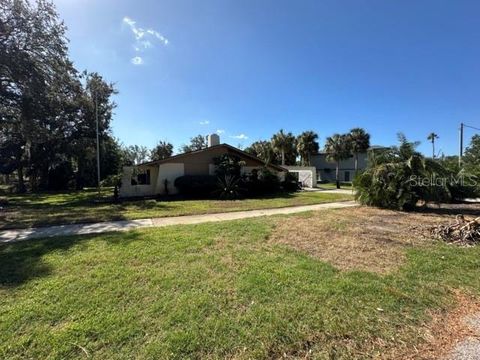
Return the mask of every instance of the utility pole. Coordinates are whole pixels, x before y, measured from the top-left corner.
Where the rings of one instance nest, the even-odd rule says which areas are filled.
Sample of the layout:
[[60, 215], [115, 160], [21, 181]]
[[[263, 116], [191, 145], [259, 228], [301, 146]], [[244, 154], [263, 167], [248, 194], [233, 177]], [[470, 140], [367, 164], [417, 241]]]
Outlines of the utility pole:
[[95, 91], [95, 106], [96, 126], [96, 148], [97, 168], [97, 183], [98, 197], [100, 197], [100, 163], [99, 142], [99, 130], [98, 109], [98, 98], [97, 91]]
[[460, 124], [459, 135], [459, 166], [463, 165], [462, 164], [463, 150], [463, 140], [464, 128], [464, 124], [462, 123]]

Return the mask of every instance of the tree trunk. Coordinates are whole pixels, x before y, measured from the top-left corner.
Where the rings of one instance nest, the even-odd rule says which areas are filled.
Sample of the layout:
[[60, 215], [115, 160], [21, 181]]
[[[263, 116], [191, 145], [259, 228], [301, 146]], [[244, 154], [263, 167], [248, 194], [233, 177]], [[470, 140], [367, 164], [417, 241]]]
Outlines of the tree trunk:
[[341, 162], [337, 161], [336, 172], [336, 188], [339, 189], [340, 189], [339, 173], [339, 169], [340, 163]]
[[281, 151], [282, 165], [285, 165], [285, 151], [283, 150]]
[[358, 153], [355, 153], [355, 176], [357, 175], [358, 171]]
[[31, 170], [29, 174], [30, 188], [30, 189], [32, 192], [36, 192], [38, 190], [37, 183], [37, 171], [35, 170]]
[[25, 193], [26, 191], [26, 189], [24, 181], [23, 169], [23, 165], [19, 165], [18, 170], [17, 168], [18, 182], [18, 192], [21, 193]]
[[436, 142], [432, 141], [432, 157], [434, 160], [435, 156], [435, 143]]

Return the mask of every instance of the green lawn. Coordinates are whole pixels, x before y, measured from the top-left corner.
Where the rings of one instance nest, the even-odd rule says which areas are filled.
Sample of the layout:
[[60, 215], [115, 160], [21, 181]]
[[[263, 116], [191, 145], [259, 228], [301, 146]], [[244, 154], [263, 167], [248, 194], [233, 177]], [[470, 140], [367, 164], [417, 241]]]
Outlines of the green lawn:
[[173, 201], [139, 200], [125, 201], [115, 204], [109, 201], [112, 192], [110, 188], [102, 193], [101, 201], [96, 202], [97, 194], [95, 190], [91, 190], [63, 193], [48, 193], [2, 196], [7, 201], [0, 213], [0, 229], [75, 223], [146, 218], [238, 211], [243, 210], [286, 207], [300, 205], [306, 205], [337, 201], [351, 200], [354, 196], [343, 194], [327, 194], [308, 192], [302, 192], [290, 194], [281, 194], [269, 197], [231, 201], [223, 200], [179, 200]]
[[[318, 188], [323, 189], [336, 189], [336, 183], [334, 182], [331, 182], [327, 183], [318, 183], [317, 186]], [[341, 188], [351, 190], [352, 188], [352, 183], [350, 182], [341, 182], [340, 185]]]
[[279, 358], [284, 354], [292, 358], [303, 358], [311, 352], [312, 358], [344, 359], [382, 357], [395, 348], [412, 348], [420, 342], [419, 326], [428, 319], [427, 311], [452, 306], [452, 289], [459, 288], [478, 295], [480, 291], [480, 248], [461, 248], [439, 244], [407, 250], [407, 259], [400, 269], [386, 275], [362, 271], [340, 271], [329, 264], [283, 246], [273, 244], [268, 240], [277, 223], [287, 217], [277, 217], [208, 224], [163, 228], [102, 235], [41, 240], [0, 246], [0, 359], [65, 359], [76, 358], [115, 359], [168, 359]]

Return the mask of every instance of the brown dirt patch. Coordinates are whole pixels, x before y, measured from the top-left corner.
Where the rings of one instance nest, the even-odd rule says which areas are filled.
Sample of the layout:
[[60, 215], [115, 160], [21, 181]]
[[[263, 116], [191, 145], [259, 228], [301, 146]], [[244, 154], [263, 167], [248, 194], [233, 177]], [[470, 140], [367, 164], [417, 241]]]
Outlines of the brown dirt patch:
[[467, 319], [473, 315], [480, 313], [480, 301], [473, 297], [461, 293], [457, 291], [455, 294], [455, 307], [448, 311], [439, 311], [431, 313], [432, 322], [425, 324], [421, 332], [423, 341], [419, 348], [411, 350], [407, 353], [394, 355], [390, 358], [405, 360], [416, 360], [445, 359], [456, 345], [460, 342], [470, 337], [478, 338], [478, 333], [468, 324]]
[[[429, 244], [433, 241], [427, 230], [429, 227], [454, 220], [454, 214], [466, 212], [465, 208], [443, 206], [425, 209], [425, 211], [409, 213], [366, 207], [359, 207], [318, 212], [313, 213], [309, 216], [295, 215], [278, 220], [275, 230], [270, 238], [271, 243], [285, 245], [330, 263], [342, 270], [351, 270], [355, 269], [375, 272], [384, 273], [396, 268], [402, 264], [405, 257], [405, 250], [412, 246], [421, 246]], [[480, 204], [468, 208], [468, 211], [480, 211]]]

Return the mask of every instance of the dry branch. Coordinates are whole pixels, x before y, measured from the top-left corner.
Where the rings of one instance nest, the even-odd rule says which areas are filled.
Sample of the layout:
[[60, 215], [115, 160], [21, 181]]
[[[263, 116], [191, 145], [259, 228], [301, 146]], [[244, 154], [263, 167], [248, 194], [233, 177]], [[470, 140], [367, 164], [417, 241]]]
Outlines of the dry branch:
[[447, 225], [439, 225], [431, 228], [431, 233], [435, 238], [440, 239], [452, 244], [469, 245], [474, 245], [480, 242], [480, 217], [474, 218], [466, 218], [462, 215], [457, 215], [455, 223]]

